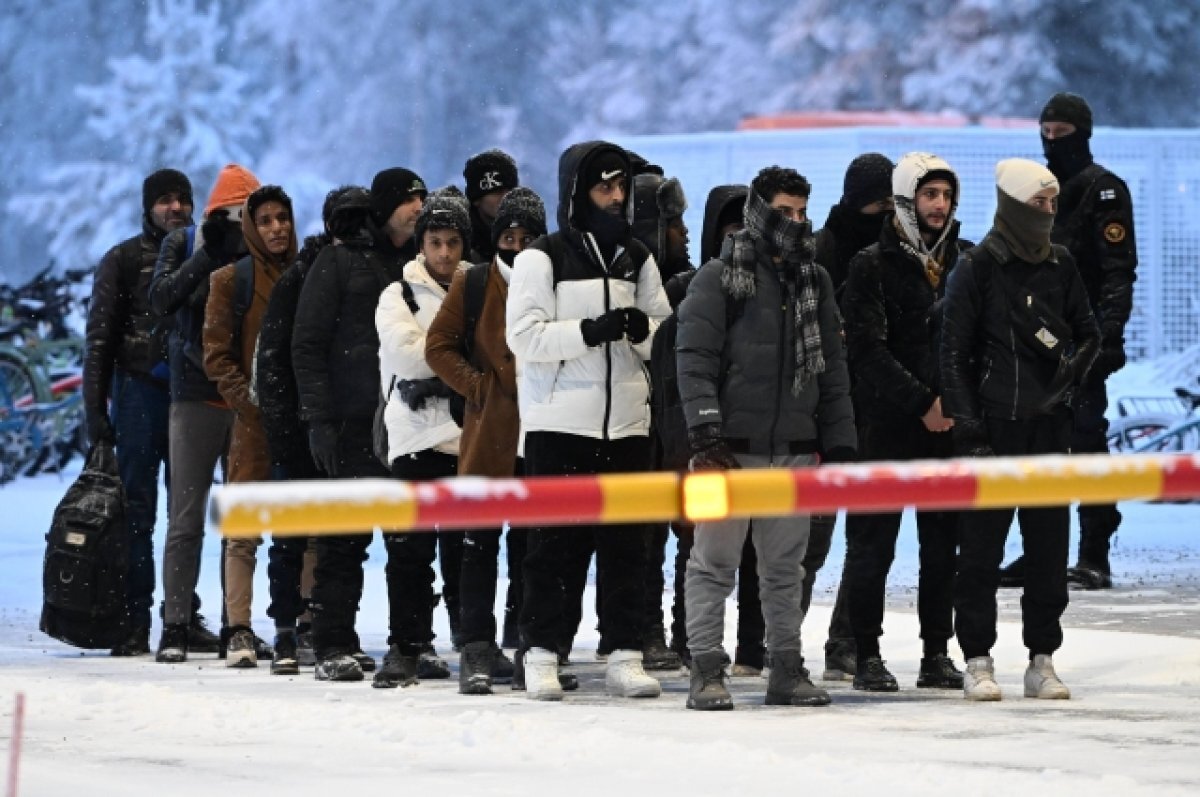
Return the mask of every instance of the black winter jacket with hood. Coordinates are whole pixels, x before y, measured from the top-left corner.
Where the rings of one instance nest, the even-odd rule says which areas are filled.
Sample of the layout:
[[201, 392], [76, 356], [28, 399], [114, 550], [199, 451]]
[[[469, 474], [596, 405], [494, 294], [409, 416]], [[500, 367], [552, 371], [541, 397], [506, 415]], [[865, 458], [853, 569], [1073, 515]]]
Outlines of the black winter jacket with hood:
[[958, 222], [954, 220], [945, 242], [944, 270], [937, 287], [931, 283], [921, 262], [903, 244], [890, 215], [879, 234], [879, 241], [858, 253], [851, 261], [841, 301], [857, 410], [869, 419], [884, 423], [897, 418], [922, 417], [941, 393], [937, 343], [940, 326], [941, 303], [948, 275], [952, 272], [960, 252], [971, 244], [958, 241]]
[[299, 397], [301, 419], [310, 423], [370, 422], [378, 404], [380, 389], [379, 360], [379, 339], [375, 323], [375, 309], [385, 288], [402, 277], [404, 265], [416, 256], [414, 239], [398, 250], [387, 236], [366, 221], [369, 200], [364, 190], [331, 213], [330, 229], [339, 230], [343, 216], [360, 215], [365, 225], [339, 243], [322, 249], [305, 279], [296, 311], [291, 350]]
[[723, 185], [712, 188], [706, 200], [701, 240], [700, 259], [699, 263], [702, 265], [719, 256], [722, 249], [723, 238], [720, 234], [719, 221], [726, 208], [734, 204], [744, 205], [749, 192], [748, 185]]
[[881, 232], [885, 218], [890, 218], [890, 214], [866, 215], [854, 209], [847, 208], [839, 203], [832, 207], [823, 228], [816, 235], [815, 244], [816, 248], [815, 259], [829, 274], [840, 302], [851, 262], [856, 254], [880, 240]]
[[167, 387], [167, 325], [161, 322], [150, 303], [150, 287], [162, 242], [167, 234], [144, 217], [142, 233], [111, 248], [101, 260], [96, 272], [87, 318], [83, 389], [85, 406], [105, 415], [114, 368], [132, 376]]

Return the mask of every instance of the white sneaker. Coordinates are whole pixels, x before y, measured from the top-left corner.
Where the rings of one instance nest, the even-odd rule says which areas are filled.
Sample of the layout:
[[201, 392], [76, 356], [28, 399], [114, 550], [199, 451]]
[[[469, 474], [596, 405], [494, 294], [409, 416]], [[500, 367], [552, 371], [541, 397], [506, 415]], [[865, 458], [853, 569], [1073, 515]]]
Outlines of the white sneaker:
[[609, 654], [606, 672], [606, 691], [610, 696], [633, 697], [658, 697], [661, 693], [661, 685], [657, 680], [644, 672], [642, 650], [615, 650]]
[[563, 692], [558, 675], [558, 658], [557, 653], [541, 648], [532, 648], [524, 654], [524, 670], [527, 698], [543, 701], [562, 701]]
[[994, 677], [994, 660], [989, 656], [969, 658], [964, 676], [964, 696], [967, 700], [978, 701], [1001, 701], [1002, 693]]
[[1070, 699], [1070, 691], [1056, 675], [1050, 655], [1040, 654], [1034, 656], [1025, 673], [1024, 680], [1024, 693], [1026, 697], [1042, 699]]

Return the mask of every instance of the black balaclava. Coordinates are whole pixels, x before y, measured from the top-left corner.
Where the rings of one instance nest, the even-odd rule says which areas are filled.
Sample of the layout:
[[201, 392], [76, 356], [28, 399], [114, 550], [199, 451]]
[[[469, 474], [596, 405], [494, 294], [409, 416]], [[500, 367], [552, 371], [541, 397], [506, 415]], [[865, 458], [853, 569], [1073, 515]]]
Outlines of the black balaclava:
[[1093, 124], [1092, 111], [1084, 98], [1073, 93], [1061, 92], [1051, 98], [1041, 112], [1039, 123], [1054, 121], [1072, 124], [1076, 129], [1075, 133], [1052, 140], [1042, 137], [1043, 150], [1048, 167], [1060, 181], [1064, 182], [1077, 174], [1093, 162], [1089, 141], [1092, 134]]
[[[592, 233], [606, 258], [610, 256], [617, 246], [626, 244], [630, 233], [630, 223], [625, 213], [613, 214], [596, 206], [589, 196], [590, 189], [604, 180], [620, 175], [625, 180], [628, 194], [631, 189], [630, 171], [626, 159], [613, 150], [606, 150], [598, 153], [582, 166], [578, 201], [585, 207], [582, 216], [585, 231]], [[627, 196], [626, 203], [632, 202], [632, 197]]]

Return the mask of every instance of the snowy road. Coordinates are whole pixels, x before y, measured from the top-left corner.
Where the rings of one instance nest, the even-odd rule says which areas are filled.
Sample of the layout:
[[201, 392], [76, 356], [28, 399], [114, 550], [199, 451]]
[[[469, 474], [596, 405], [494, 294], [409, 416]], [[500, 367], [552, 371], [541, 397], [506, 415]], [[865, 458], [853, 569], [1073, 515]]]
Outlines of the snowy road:
[[[260, 793], [296, 795], [350, 793], [362, 788], [433, 789], [493, 794], [762, 793], [783, 788], [790, 792], [903, 795], [953, 791], [984, 795], [1159, 795], [1200, 793], [1200, 539], [1194, 532], [1200, 506], [1127, 504], [1125, 529], [1113, 561], [1119, 588], [1109, 593], [1073, 593], [1065, 649], [1055, 658], [1075, 700], [1044, 704], [1020, 697], [1023, 663], [1015, 593], [1001, 593], [1003, 624], [995, 657], [1005, 701], [990, 705], [967, 705], [958, 694], [916, 691], [915, 533], [906, 529], [891, 583], [884, 652], [903, 689], [896, 695], [868, 696], [835, 684], [829, 708], [800, 710], [761, 707], [762, 679], [736, 680], [737, 712], [709, 716], [685, 711], [686, 678], [672, 674], [660, 700], [614, 702], [602, 697], [602, 666], [592, 662], [594, 616], [585, 619], [571, 665], [584, 684], [561, 705], [538, 705], [506, 691], [486, 699], [459, 696], [453, 682], [427, 682], [408, 690], [380, 691], [363, 684], [332, 685], [256, 671], [227, 671], [209, 655], [176, 667], [75, 652], [36, 632], [42, 534], [64, 482], [45, 476], [0, 490], [0, 749], [7, 749], [13, 695], [20, 690], [28, 697], [21, 795], [209, 795], [253, 788]], [[378, 654], [385, 648], [386, 619], [381, 552], [377, 541], [369, 567], [360, 624], [367, 649]], [[833, 565], [818, 580], [817, 604], [805, 626], [810, 651], [820, 650], [837, 574]], [[201, 594], [216, 606], [216, 545], [206, 547]], [[439, 634], [445, 640], [445, 615], [438, 610]], [[841, 564], [840, 545], [829, 560]], [[265, 598], [254, 603], [261, 617]]]

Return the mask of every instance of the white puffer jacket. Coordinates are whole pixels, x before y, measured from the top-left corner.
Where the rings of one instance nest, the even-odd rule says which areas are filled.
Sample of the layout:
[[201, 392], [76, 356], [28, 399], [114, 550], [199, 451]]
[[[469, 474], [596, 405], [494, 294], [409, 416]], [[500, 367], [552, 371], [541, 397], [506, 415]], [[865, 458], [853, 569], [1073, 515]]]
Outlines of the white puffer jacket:
[[[387, 287], [381, 295], [376, 311], [376, 325], [380, 342], [379, 358], [382, 390], [386, 392], [394, 381], [427, 379], [436, 376], [425, 360], [426, 331], [444, 300], [446, 292], [427, 272], [423, 255], [404, 265], [403, 273], [419, 308], [415, 316], [404, 299], [402, 283], [396, 282]], [[429, 398], [422, 409], [413, 413], [400, 398], [398, 388], [393, 387], [384, 416], [388, 432], [389, 462], [408, 454], [431, 449], [458, 456], [460, 429], [450, 414], [448, 398]], [[470, 265], [462, 262], [460, 269]]]
[[[629, 253], [618, 250], [607, 274], [580, 262], [579, 253], [564, 244], [570, 263], [560, 267], [561, 278], [556, 286], [551, 257], [536, 243], [516, 257], [508, 295], [506, 339], [517, 360], [518, 399], [523, 434], [532, 431], [560, 432], [599, 439], [618, 439], [650, 433], [649, 379], [646, 364], [658, 325], [671, 313], [654, 259], [647, 252], [642, 264], [631, 263]], [[582, 336], [580, 320], [599, 317], [609, 309], [635, 306], [644, 311], [650, 322], [650, 335], [636, 347], [627, 338], [589, 348]], [[611, 276], [614, 267], [627, 276]], [[584, 234], [588, 244], [593, 246], [590, 234]]]

